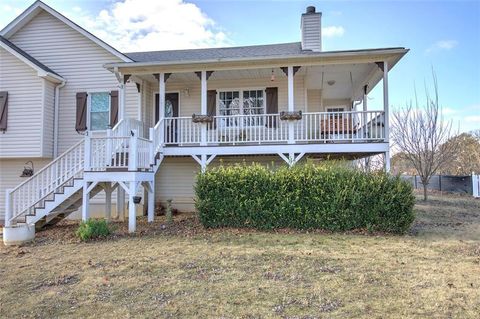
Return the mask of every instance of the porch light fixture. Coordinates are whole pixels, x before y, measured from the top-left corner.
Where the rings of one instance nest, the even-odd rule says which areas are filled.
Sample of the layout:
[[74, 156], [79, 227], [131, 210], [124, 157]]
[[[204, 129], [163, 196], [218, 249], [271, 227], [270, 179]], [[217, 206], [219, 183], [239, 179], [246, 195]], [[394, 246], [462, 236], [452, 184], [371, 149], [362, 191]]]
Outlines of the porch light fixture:
[[337, 82], [334, 80], [330, 80], [328, 82], [327, 80], [327, 84], [330, 86], [332, 86]]
[[[24, 166], [24, 168], [20, 177], [29, 177], [33, 176], [34, 172], [34, 166], [32, 161], [29, 161], [25, 163], [27, 166]], [[30, 162], [31, 166], [28, 166], [28, 165]]]
[[271, 74], [271, 79], [270, 79], [272, 82], [275, 81], [275, 76], [273, 68]]
[[184, 97], [189, 97], [190, 95], [189, 88], [188, 87], [184, 89], [183, 92]]

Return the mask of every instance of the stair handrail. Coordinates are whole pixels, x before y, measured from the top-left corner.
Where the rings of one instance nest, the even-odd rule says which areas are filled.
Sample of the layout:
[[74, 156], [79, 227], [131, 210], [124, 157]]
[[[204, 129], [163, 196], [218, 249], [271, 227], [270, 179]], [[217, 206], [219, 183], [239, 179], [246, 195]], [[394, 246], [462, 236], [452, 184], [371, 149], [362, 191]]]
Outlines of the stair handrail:
[[23, 204], [18, 212], [14, 216], [13, 211], [14, 208], [11, 202], [15, 193], [33, 181], [37, 180], [39, 176], [63, 159], [76, 150], [80, 149], [80, 156], [78, 156], [78, 163], [73, 164], [73, 171], [67, 172], [61, 171], [55, 179], [56, 181], [61, 174], [63, 177], [62, 182], [53, 188], [53, 192], [57, 188], [62, 186], [72, 178], [83, 171], [84, 161], [83, 151], [84, 147], [84, 140], [82, 139], [76, 143], [62, 154], [38, 171], [33, 175], [9, 191], [6, 199], [9, 204], [6, 212], [5, 221], [6, 226], [10, 226], [13, 221], [24, 214], [28, 209], [37, 204], [51, 194], [51, 191], [45, 191], [43, 190], [51, 186], [52, 177], [46, 182], [50, 185], [42, 186], [44, 188], [39, 190], [40, 195], [36, 196], [33, 200], [29, 201], [27, 199], [23, 199], [23, 203], [28, 202], [27, 204]]
[[[70, 180], [84, 171], [85, 155], [84, 151], [85, 147], [85, 139], [81, 139], [63, 153], [27, 179], [12, 189], [9, 189], [6, 193], [6, 206], [5, 223], [8, 228], [17, 218], [25, 214], [30, 209], [46, 198], [58, 188], [63, 186]], [[46, 181], [41, 181], [32, 192], [29, 191], [26, 197], [33, 197], [33, 199], [21, 198], [22, 204], [18, 210], [18, 204], [13, 202], [15, 193], [34, 181], [38, 180], [39, 176], [65, 158], [75, 150], [79, 150], [78, 160], [68, 172], [64, 170], [47, 176]], [[112, 129], [113, 135], [125, 134], [133, 129], [141, 131], [143, 136], [145, 132], [144, 122], [133, 119], [121, 119]], [[52, 187], [58, 179], [62, 182]]]

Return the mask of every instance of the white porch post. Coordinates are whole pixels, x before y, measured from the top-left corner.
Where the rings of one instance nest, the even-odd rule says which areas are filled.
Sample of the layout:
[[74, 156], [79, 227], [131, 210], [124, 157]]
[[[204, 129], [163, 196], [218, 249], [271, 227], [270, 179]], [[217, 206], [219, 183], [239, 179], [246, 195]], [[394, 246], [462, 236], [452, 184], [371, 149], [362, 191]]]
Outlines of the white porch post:
[[138, 165], [137, 154], [137, 133], [139, 133], [135, 130], [132, 130], [133, 136], [130, 137], [129, 145], [128, 170], [131, 171], [137, 171]]
[[[362, 124], [364, 129], [363, 130], [363, 138], [367, 138], [368, 134], [367, 129], [367, 116], [368, 104], [367, 85], [365, 85], [363, 90], [363, 99], [362, 103], [363, 109], [363, 117], [362, 115], [363, 122]], [[368, 156], [367, 155], [364, 160], [365, 169], [369, 172], [370, 160]]]
[[[205, 70], [201, 71], [201, 114], [206, 116], [207, 112], [207, 75]], [[201, 126], [201, 144], [199, 144], [203, 146], [206, 145], [207, 128], [206, 123], [202, 123]]]
[[165, 93], [166, 89], [165, 82], [165, 74], [166, 73], [163, 72], [159, 73], [159, 119], [160, 123], [159, 130], [160, 128], [159, 137], [160, 141], [156, 141], [159, 145], [163, 146], [165, 142], [165, 119], [164, 121], [165, 113]]
[[149, 182], [148, 195], [148, 211], [147, 215], [148, 215], [147, 219], [149, 223], [154, 221], [155, 200], [155, 181], [154, 181], [150, 183]]
[[106, 148], [106, 152], [107, 156], [105, 158], [106, 162], [105, 164], [107, 167], [111, 165], [112, 157], [112, 139], [110, 138], [112, 135], [112, 129], [110, 128], [108, 129], [107, 130], [107, 135]]
[[112, 206], [111, 204], [112, 192], [111, 185], [108, 181], [107, 183], [104, 183], [104, 190], [106, 195], [105, 208], [105, 220], [110, 221], [111, 219], [111, 210]]
[[116, 204], [117, 216], [120, 221], [123, 221], [124, 219], [125, 203], [125, 191], [119, 184], [117, 187], [117, 200]]
[[89, 194], [88, 189], [89, 183], [86, 181], [83, 182], [82, 207], [82, 221], [87, 221], [89, 217]]
[[390, 171], [391, 166], [390, 159], [390, 151], [386, 151], [384, 155], [385, 157], [385, 170], [388, 174]]
[[120, 118], [117, 120], [121, 121], [120, 120], [125, 118], [125, 85], [124, 83], [120, 83], [119, 88], [119, 100]]
[[389, 141], [389, 104], [388, 83], [388, 62], [384, 60], [383, 65], [383, 97], [384, 107], [385, 117], [384, 121], [385, 131], [385, 139], [388, 143]]
[[133, 200], [134, 195], [135, 197], [136, 189], [136, 181], [130, 181], [129, 184], [129, 192], [128, 190], [129, 196], [129, 210], [128, 225], [128, 229], [129, 233], [131, 233], [135, 232], [136, 228], [136, 213], [135, 204]]
[[[384, 111], [385, 113], [384, 118], [385, 140], [385, 141], [389, 143], [389, 115], [388, 82], [388, 63], [387, 61], [383, 61], [383, 89]], [[385, 169], [387, 173], [390, 172], [390, 151], [388, 150], [385, 154]]]
[[[293, 66], [289, 66], [287, 67], [288, 87], [288, 111], [293, 113], [294, 109], [294, 81]], [[294, 136], [294, 124], [291, 120], [288, 123], [288, 142], [289, 144], [293, 144], [295, 143]]]
[[13, 216], [12, 197], [10, 194], [11, 193], [11, 189], [7, 189], [5, 192], [5, 226], [7, 227], [11, 226], [11, 220]]
[[87, 135], [85, 136], [84, 147], [84, 171], [90, 171], [91, 167], [91, 141], [90, 137], [87, 131]]

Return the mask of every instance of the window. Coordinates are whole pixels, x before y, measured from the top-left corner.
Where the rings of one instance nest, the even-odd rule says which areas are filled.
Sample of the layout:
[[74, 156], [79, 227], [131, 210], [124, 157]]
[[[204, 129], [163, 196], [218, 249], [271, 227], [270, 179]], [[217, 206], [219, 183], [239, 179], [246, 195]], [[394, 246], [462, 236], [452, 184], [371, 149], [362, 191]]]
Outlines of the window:
[[264, 95], [264, 90], [240, 90], [236, 91], [219, 91], [219, 115], [240, 115], [238, 114], [247, 115], [264, 114], [265, 110]]
[[[236, 115], [259, 115], [265, 113], [265, 105], [264, 96], [265, 94], [263, 89], [259, 90], [254, 90], [219, 91], [218, 111], [219, 115], [225, 116]], [[237, 126], [241, 124], [244, 126], [256, 126], [263, 125], [264, 117], [259, 117], [249, 118], [246, 117], [241, 120], [238, 118], [223, 119], [224, 126]]]
[[236, 115], [241, 114], [239, 94], [239, 91], [225, 91], [223, 92], [219, 92], [219, 115]]
[[327, 108], [327, 112], [331, 112], [334, 114], [329, 114], [329, 118], [342, 118], [343, 116], [343, 114], [335, 113], [338, 112], [344, 112], [344, 108], [342, 107], [334, 107], [332, 108]]
[[248, 91], [243, 91], [243, 114], [263, 114], [264, 112], [264, 100], [263, 96], [264, 91], [262, 90], [250, 90]]
[[105, 130], [109, 127], [110, 109], [110, 94], [107, 92], [98, 92], [94, 93], [90, 93], [90, 130]]

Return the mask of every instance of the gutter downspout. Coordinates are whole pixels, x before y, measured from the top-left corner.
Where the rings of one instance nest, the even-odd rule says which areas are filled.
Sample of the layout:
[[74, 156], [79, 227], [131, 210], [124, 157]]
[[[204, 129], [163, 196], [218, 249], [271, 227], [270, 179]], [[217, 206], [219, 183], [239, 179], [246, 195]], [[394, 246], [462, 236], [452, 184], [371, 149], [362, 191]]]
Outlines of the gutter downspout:
[[53, 154], [53, 158], [56, 158], [58, 155], [58, 142], [59, 112], [59, 95], [60, 89], [64, 87], [66, 85], [66, 81], [65, 80], [55, 87], [54, 108], [54, 137]]

